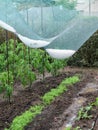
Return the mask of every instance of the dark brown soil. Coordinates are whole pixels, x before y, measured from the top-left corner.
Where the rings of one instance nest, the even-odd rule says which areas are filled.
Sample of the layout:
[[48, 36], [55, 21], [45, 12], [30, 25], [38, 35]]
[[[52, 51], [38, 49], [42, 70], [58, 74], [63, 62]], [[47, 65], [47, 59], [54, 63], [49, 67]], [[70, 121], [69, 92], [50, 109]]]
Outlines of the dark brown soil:
[[[36, 82], [33, 84], [31, 90], [30, 90], [27, 88], [18, 92], [16, 96], [13, 96], [13, 100], [10, 104], [6, 101], [0, 102], [0, 130], [4, 130], [5, 127], [9, 127], [10, 124], [15, 116], [19, 115], [26, 110], [31, 106], [32, 106], [41, 102], [40, 96], [42, 96], [47, 92], [51, 90], [49, 89], [55, 88], [59, 85], [62, 80], [67, 77], [72, 76], [75, 74], [77, 74], [81, 75], [81, 82], [77, 83], [74, 85], [69, 87], [69, 90], [63, 94], [59, 97], [58, 96], [54, 102], [53, 102], [43, 110], [41, 114], [36, 116], [36, 118], [24, 129], [27, 130], [59, 130], [59, 129], [67, 119], [65, 118], [70, 115], [66, 115], [66, 117], [62, 117], [60, 119], [60, 115], [72, 104], [73, 100], [73, 98], [77, 98], [79, 96], [78, 94], [83, 87], [85, 87], [86, 84], [90, 82], [97, 82], [95, 79], [96, 75], [97, 77], [97, 70], [87, 69], [78, 69], [66, 68], [66, 73], [60, 74], [61, 75], [54, 77], [49, 77], [44, 79], [46, 80]], [[74, 127], [79, 126], [84, 130], [87, 130], [91, 128], [93, 122], [96, 120], [95, 126], [93, 130], [98, 130], [98, 121], [97, 117], [98, 111], [98, 107], [95, 107], [91, 113], [93, 117], [90, 120], [86, 119], [84, 121], [84, 119], [75, 122]], [[97, 96], [98, 98], [98, 91], [95, 91], [97, 92], [85, 94], [82, 96], [87, 98], [87, 102], [83, 105], [86, 105], [91, 102], [96, 100], [95, 99]]]

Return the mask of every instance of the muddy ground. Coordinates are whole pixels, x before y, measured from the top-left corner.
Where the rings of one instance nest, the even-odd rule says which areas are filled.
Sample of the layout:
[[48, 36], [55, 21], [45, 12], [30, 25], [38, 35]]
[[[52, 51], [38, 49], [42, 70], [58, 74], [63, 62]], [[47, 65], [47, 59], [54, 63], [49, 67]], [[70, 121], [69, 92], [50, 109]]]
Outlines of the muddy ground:
[[[82, 119], [76, 122], [74, 118], [73, 120], [73, 115], [77, 113], [78, 109], [94, 101], [97, 96], [98, 98], [98, 76], [98, 70], [96, 69], [87, 69], [71, 68], [67, 67], [61, 74], [55, 77], [48, 77], [43, 81], [38, 81], [33, 84], [31, 90], [27, 89], [29, 88], [24, 89], [20, 89], [20, 87], [19, 83], [15, 84], [16, 88], [13, 96], [12, 101], [10, 104], [6, 101], [1, 100], [0, 103], [0, 130], [4, 130], [5, 127], [9, 127], [12, 121], [15, 116], [19, 115], [26, 110], [31, 106], [35, 105], [41, 102], [40, 96], [42, 96], [53, 88], [56, 88], [64, 78], [72, 76], [75, 74], [79, 74], [80, 78], [81, 76], [81, 81], [72, 86], [69, 87], [68, 91], [64, 93], [59, 97], [56, 98], [54, 102], [53, 102], [43, 110], [41, 114], [37, 115], [35, 119], [26, 127], [25, 126], [25, 130], [66, 130], [65, 128], [68, 123], [71, 122], [73, 126], [73, 128], [77, 126], [80, 126], [82, 130], [90, 130], [88, 129], [94, 130], [98, 130], [98, 116], [97, 118], [98, 112], [98, 107], [94, 107], [94, 108], [91, 112], [92, 118], [90, 119]], [[75, 104], [74, 101], [77, 100], [76, 105]], [[84, 89], [82, 88], [87, 88], [88, 89]], [[78, 105], [80, 102], [80, 106]], [[19, 85], [19, 90], [18, 88]], [[95, 88], [93, 87], [96, 86]]]

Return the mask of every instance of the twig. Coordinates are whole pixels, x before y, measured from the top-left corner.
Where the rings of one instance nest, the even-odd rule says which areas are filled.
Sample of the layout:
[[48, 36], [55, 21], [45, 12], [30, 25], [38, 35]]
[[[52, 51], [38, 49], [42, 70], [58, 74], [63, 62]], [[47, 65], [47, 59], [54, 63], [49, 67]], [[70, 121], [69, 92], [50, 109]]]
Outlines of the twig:
[[98, 119], [98, 115], [97, 114], [92, 124], [92, 128], [89, 130], [94, 130], [94, 129], [96, 125], [96, 123]]

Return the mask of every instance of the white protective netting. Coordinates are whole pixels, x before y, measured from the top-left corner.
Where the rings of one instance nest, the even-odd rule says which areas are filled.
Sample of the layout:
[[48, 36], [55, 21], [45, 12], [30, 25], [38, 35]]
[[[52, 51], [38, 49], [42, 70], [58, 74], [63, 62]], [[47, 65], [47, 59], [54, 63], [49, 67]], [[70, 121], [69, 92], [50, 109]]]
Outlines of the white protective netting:
[[71, 0], [73, 1], [67, 0], [17, 0], [0, 0], [0, 26], [3, 28], [16, 34], [24, 44], [32, 48], [41, 48], [43, 47], [52, 57], [60, 59], [68, 57], [74, 54], [81, 46], [98, 28], [98, 0]]

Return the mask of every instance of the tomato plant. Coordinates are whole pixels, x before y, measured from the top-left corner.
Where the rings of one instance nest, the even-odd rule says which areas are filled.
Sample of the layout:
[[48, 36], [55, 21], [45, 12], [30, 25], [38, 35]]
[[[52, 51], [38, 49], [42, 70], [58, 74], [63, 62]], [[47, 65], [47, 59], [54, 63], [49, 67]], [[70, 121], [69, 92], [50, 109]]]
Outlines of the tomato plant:
[[9, 75], [7, 71], [0, 73], [0, 93], [4, 92], [6, 97], [9, 99], [9, 103], [10, 101], [13, 90], [13, 77], [12, 72], [9, 72]]

